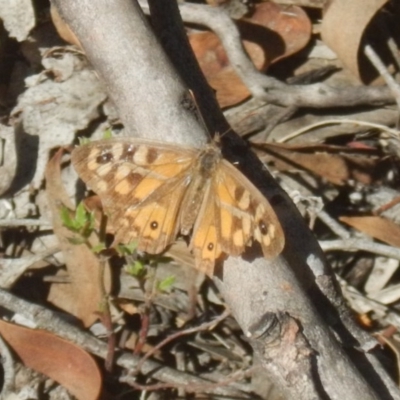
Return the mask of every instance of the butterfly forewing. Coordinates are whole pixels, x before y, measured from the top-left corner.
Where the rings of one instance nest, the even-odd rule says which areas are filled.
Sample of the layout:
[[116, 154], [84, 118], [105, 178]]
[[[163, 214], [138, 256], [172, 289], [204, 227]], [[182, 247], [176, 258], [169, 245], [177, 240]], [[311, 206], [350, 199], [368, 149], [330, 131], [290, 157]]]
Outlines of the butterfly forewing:
[[80, 177], [99, 197], [115, 231], [115, 242], [129, 243], [136, 240], [139, 250], [155, 254], [162, 252], [167, 246], [173, 242], [179, 230], [178, 217], [181, 203], [189, 182], [186, 177], [190, 172], [190, 166], [194, 155], [189, 151], [184, 153], [166, 146], [161, 150], [152, 143], [144, 141], [136, 142], [132, 139], [119, 138], [99, 141], [87, 144], [76, 148], [72, 154], [72, 162]]

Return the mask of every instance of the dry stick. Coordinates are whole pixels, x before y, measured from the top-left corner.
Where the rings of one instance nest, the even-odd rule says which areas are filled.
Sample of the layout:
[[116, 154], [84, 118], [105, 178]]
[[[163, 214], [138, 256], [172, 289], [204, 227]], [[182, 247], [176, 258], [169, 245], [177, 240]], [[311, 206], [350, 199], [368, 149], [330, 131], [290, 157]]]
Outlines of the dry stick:
[[141, 354], [142, 350], [146, 343], [148, 334], [150, 327], [150, 313], [153, 302], [156, 292], [156, 274], [153, 268], [145, 278], [147, 282], [149, 287], [145, 288], [144, 285], [145, 282], [144, 279], [141, 286], [144, 287], [144, 301], [143, 308], [140, 313], [141, 322], [137, 342], [134, 349], [134, 354]]
[[0, 343], [1, 363], [4, 371], [3, 376], [3, 383], [2, 390], [0, 395], [1, 399], [12, 399], [12, 395], [15, 390], [16, 380], [15, 382], [16, 374], [16, 370], [13, 355], [9, 348], [8, 344], [7, 344], [0, 335]]
[[352, 238], [343, 240], [319, 241], [321, 248], [325, 251], [332, 251], [336, 250], [353, 252], [360, 251], [365, 251], [386, 257], [395, 259], [400, 260], [400, 249], [385, 245], [373, 242], [372, 240], [366, 239], [361, 239]]
[[383, 78], [392, 92], [397, 104], [399, 111], [400, 109], [400, 88], [399, 84], [395, 81], [378, 55], [370, 45], [366, 45], [364, 49], [365, 54], [380, 74]]
[[[360, 104], [375, 104], [376, 101], [393, 102], [390, 92], [385, 88], [355, 88], [338, 90], [325, 84], [301, 85], [288, 85], [273, 78], [259, 72], [244, 51], [237, 27], [223, 10], [201, 5], [191, 4], [185, 4], [180, 7], [183, 19], [188, 22], [205, 25], [214, 31], [220, 39], [227, 53], [232, 66], [243, 81], [254, 97], [270, 102], [286, 106], [323, 108], [322, 107], [344, 106]], [[366, 97], [360, 99], [361, 95]]]
[[[152, 13], [152, 23], [156, 28], [158, 35], [162, 40], [164, 47], [189, 86], [194, 88], [199, 105], [204, 113], [207, 104], [215, 101], [214, 97], [204, 98], [211, 95], [203, 87], [208, 88], [201, 74], [192, 54], [182, 25], [180, 24], [178, 11], [175, 3], [162, 0], [154, 0], [150, 2]], [[243, 286], [243, 275], [247, 277], [250, 289], [256, 278], [257, 282], [264, 281], [269, 282], [263, 288], [271, 286], [276, 289], [279, 285], [274, 279], [264, 280], [254, 277], [250, 277], [243, 271], [237, 274], [239, 268], [245, 264], [242, 260], [231, 258], [225, 263], [224, 276], [224, 283], [221, 289], [228, 304], [234, 304], [232, 311], [245, 333], [249, 331], [248, 325], [252, 324], [263, 316], [268, 308], [277, 309], [278, 304], [270, 302], [267, 307], [260, 303], [258, 307], [253, 307], [244, 301], [241, 305], [246, 304], [245, 310], [241, 310], [235, 302], [240, 301], [243, 296], [237, 293], [237, 288]], [[268, 364], [268, 369], [274, 372], [274, 380], [287, 396], [293, 398], [300, 392], [305, 393], [304, 399], [317, 397], [317, 389], [312, 379], [305, 380], [304, 375], [311, 376], [311, 360], [306, 357], [301, 360], [302, 364], [300, 369], [300, 362], [288, 364], [289, 358], [280, 353], [281, 357], [272, 357], [275, 368]], [[259, 260], [252, 263], [252, 267], [264, 265], [266, 271], [270, 271], [274, 267], [278, 268], [289, 281], [292, 276], [288, 265], [278, 265], [283, 258], [279, 257], [269, 262]], [[217, 106], [208, 108], [208, 113], [203, 115], [206, 121], [220, 121], [221, 117]], [[262, 167], [248, 156], [246, 164], [242, 159], [241, 165], [252, 171], [261, 171]], [[262, 359], [266, 356], [260, 350], [262, 345], [257, 348], [255, 339], [253, 347]], [[249, 296], [248, 300], [260, 296], [262, 289], [257, 288], [253, 296]], [[289, 386], [285, 374], [293, 371], [292, 381]], [[296, 345], [292, 343], [288, 346], [278, 346], [286, 352]], [[229, 135], [229, 139], [239, 146], [240, 141], [233, 135]], [[288, 296], [284, 293], [280, 293], [277, 297], [286, 303], [283, 299]], [[274, 183], [269, 183], [269, 194], [273, 193]], [[234, 266], [227, 265], [229, 260], [233, 261], [238, 264]], [[293, 282], [293, 286], [299, 287], [299, 282]], [[226, 285], [229, 277], [235, 278]], [[265, 185], [266, 177], [263, 177], [264, 182], [258, 185]], [[199, 96], [197, 90], [204, 94]], [[301, 299], [296, 303], [301, 305]], [[293, 297], [297, 298], [298, 291]], [[260, 344], [265, 340], [258, 340]], [[281, 206], [286, 201], [282, 200]], [[248, 265], [245, 269], [249, 269]]]
[[42, 219], [20, 219], [14, 218], [12, 219], [0, 219], [0, 227], [10, 227], [31, 226], [37, 226], [41, 227], [48, 228], [52, 227], [52, 225], [49, 221]]
[[[256, 68], [243, 49], [238, 29], [231, 19], [222, 9], [205, 5], [186, 3], [179, 6], [182, 17], [185, 22], [198, 24], [208, 27], [218, 35], [226, 51], [232, 66], [250, 91], [253, 96], [267, 102], [286, 106], [322, 108], [331, 107], [343, 107], [361, 105], [380, 105], [394, 102], [392, 92], [386, 87], [354, 87], [338, 89], [325, 84], [319, 83], [308, 85], [289, 85], [261, 73]], [[145, 12], [148, 12], [147, 3], [143, 0], [139, 1]]]
[[317, 215], [318, 218], [338, 236], [342, 239], [346, 239], [350, 238], [350, 234], [337, 220], [333, 218], [326, 212], [322, 210]]
[[[318, 315], [290, 268], [304, 269], [303, 278], [308, 274], [307, 261], [311, 258], [320, 264], [321, 275], [314, 278], [334, 298], [324, 301], [341, 303], [331, 286], [326, 284], [331, 278], [324, 274], [325, 269], [323, 256], [316, 242], [295, 209], [262, 172], [262, 164], [250, 154], [246, 154], [245, 162], [239, 164], [271, 200], [271, 192], [279, 195], [280, 204], [273, 203], [286, 231], [286, 244], [285, 256], [273, 260], [257, 259], [250, 264], [238, 258], [230, 258], [225, 262], [224, 281], [220, 284], [227, 302], [241, 327], [246, 332], [267, 313], [273, 314], [285, 327], [301, 325], [301, 331], [297, 330], [296, 341], [290, 341], [290, 334], [283, 346], [273, 347], [281, 351], [280, 357], [268, 358], [270, 350], [265, 338], [253, 338], [254, 349], [262, 359], [263, 366], [273, 377], [287, 397], [297, 399], [300, 392], [303, 400], [320, 398], [319, 388], [322, 383], [324, 393], [336, 398], [355, 398], [372, 399], [376, 397], [345, 354], [327, 326], [328, 317], [326, 307]], [[79, 38], [90, 60], [104, 81], [119, 111], [121, 119], [127, 131], [132, 134], [134, 126], [140, 135], [155, 139], [200, 147], [206, 140], [207, 135], [192, 113], [183, 106], [188, 104], [187, 92], [180, 77], [172, 69], [135, 2], [99, 0], [95, 3], [88, 0], [55, 1], [56, 5]], [[162, 0], [154, 3], [160, 17], [151, 19], [156, 26], [177, 17], [175, 2]], [[371, 366], [379, 376], [367, 375], [378, 391], [396, 393], [394, 386], [379, 366]], [[170, 36], [167, 29], [161, 38], [185, 55], [186, 44], [180, 36]], [[208, 109], [211, 115], [204, 115], [206, 120], [224, 125], [218, 109], [200, 104], [202, 110]], [[312, 353], [305, 347], [301, 357], [301, 365], [290, 357], [303, 349], [295, 347], [298, 342], [304, 347], [312, 346]], [[313, 285], [313, 277], [309, 275], [303, 285]], [[362, 343], [366, 342], [354, 327], [349, 329], [356, 333]], [[192, 86], [199, 103], [204, 103], [201, 97], [197, 98], [197, 88]], [[196, 85], [197, 78], [193, 77], [185, 80]], [[180, 64], [181, 72], [185, 73], [186, 64]], [[170, 23], [170, 29], [177, 31], [176, 24]], [[214, 98], [208, 98], [208, 104], [215, 104]], [[290, 315], [282, 319], [282, 310]], [[171, 52], [170, 57], [176, 60], [176, 55]], [[318, 383], [312, 379], [318, 375]], [[345, 326], [352, 324], [346, 320]], [[194, 73], [190, 68], [187, 74]]]
[[278, 4], [281, 4], [291, 6], [307, 7], [314, 8], [323, 8], [328, 2], [328, 0], [275, 0], [274, 2]]
[[[123, 379], [123, 381], [127, 382], [137, 389], [151, 391], [169, 388], [175, 388], [179, 386], [175, 385], [156, 384], [152, 385], [139, 385], [132, 379], [134, 375], [140, 372], [143, 364], [154, 354], [168, 343], [177, 338], [190, 334], [210, 329], [229, 316], [231, 311], [225, 310], [220, 316], [210, 322], [203, 323], [202, 325], [177, 332], [169, 336], [147, 353], [142, 358], [137, 365], [135, 370], [128, 376]], [[245, 371], [239, 370], [216, 384], [198, 385], [199, 386], [191, 385], [189, 389], [187, 385], [181, 386], [183, 388], [192, 392], [208, 390], [218, 387], [227, 385], [235, 381], [243, 378], [245, 374], [251, 370]]]
[[[393, 340], [394, 339], [390, 340], [382, 334], [377, 334], [377, 337], [379, 341], [384, 343], [386, 346], [390, 348], [393, 353], [396, 357], [397, 363], [397, 370], [399, 370], [400, 364], [400, 351], [398, 347], [398, 342], [397, 338]], [[395, 334], [397, 333], [398, 329], [394, 327], [389, 327], [387, 334], [391, 336], [388, 337], [392, 337]], [[397, 384], [399, 384], [399, 379], [397, 376]]]
[[374, 215], [378, 215], [392, 208], [398, 204], [400, 203], [400, 196], [399, 196], [397, 197], [396, 197], [389, 202], [374, 210], [373, 213]]
[[33, 264], [45, 259], [59, 252], [60, 248], [58, 246], [48, 249], [47, 249], [40, 253], [33, 254], [29, 256], [16, 259], [8, 259], [4, 258], [0, 263], [1, 267], [0, 278], [0, 287], [5, 288], [11, 288], [15, 283]]
[[[355, 312], [362, 313], [368, 312], [373, 309], [377, 315], [385, 315], [388, 311], [388, 307], [380, 302], [370, 298], [359, 292], [354, 286], [350, 285], [344, 280], [338, 276], [338, 280], [340, 283], [345, 297], [350, 304], [352, 304], [352, 308]], [[396, 317], [400, 320], [399, 316]]]
[[307, 85], [288, 85], [273, 78], [260, 73], [255, 67], [244, 50], [237, 27], [223, 10], [208, 6], [191, 4], [181, 4], [180, 9], [183, 19], [187, 22], [200, 24], [208, 27], [214, 31], [220, 38], [228, 55], [232, 66], [252, 93], [253, 97], [265, 101], [287, 106], [289, 110], [283, 113], [276, 112], [277, 121], [270, 121], [268, 128], [264, 133], [265, 137], [271, 131], [278, 122], [282, 122], [282, 118], [288, 117], [292, 112], [300, 107], [338, 107], [362, 104], [374, 104], [381, 95], [383, 102], [394, 102], [390, 93], [386, 88], [363, 87], [338, 90], [323, 84]]
[[284, 143], [294, 139], [299, 136], [316, 128], [327, 125], [334, 124], [352, 124], [360, 126], [364, 126], [375, 129], [378, 129], [386, 133], [395, 138], [399, 139], [400, 133], [397, 129], [392, 129], [384, 125], [380, 124], [372, 123], [367, 121], [363, 121], [343, 118], [345, 119], [337, 119], [327, 120], [319, 122], [312, 124], [293, 132], [286, 136], [278, 140], [279, 143]]
[[[98, 256], [99, 264], [98, 262], [99, 267], [97, 284], [100, 290], [102, 300], [100, 308], [100, 319], [107, 331], [107, 339], [108, 351], [105, 363], [105, 368], [108, 372], [112, 372], [114, 363], [116, 344], [116, 335], [113, 328], [113, 323], [109, 301], [109, 296], [105, 287], [105, 281], [104, 277], [108, 261], [110, 257], [100, 253]], [[108, 219], [104, 214], [102, 214], [100, 223], [99, 234], [99, 244], [104, 244], [106, 239], [106, 230]], [[93, 250], [90, 241], [86, 239], [86, 243], [89, 248]]]
[[[342, 224], [335, 219], [330, 216], [326, 211], [322, 210], [317, 213], [317, 217], [335, 234], [342, 239], [346, 239], [350, 237], [350, 233]], [[313, 195], [313, 194], [310, 190], [303, 186], [303, 188], [294, 178], [287, 176], [284, 181], [285, 185], [285, 190], [291, 193], [295, 192], [295, 193], [300, 191], [303, 196], [309, 197]]]
[[99, 261], [99, 267], [100, 269], [99, 274], [98, 285], [100, 285], [100, 290], [102, 294], [102, 303], [100, 307], [100, 319], [107, 332], [107, 343], [108, 349], [107, 356], [105, 360], [105, 367], [108, 372], [112, 372], [114, 363], [115, 355], [116, 341], [117, 343], [115, 332], [113, 328], [113, 322], [110, 307], [109, 301], [109, 297], [104, 287], [104, 274], [106, 266], [107, 261], [105, 257], [101, 257]]
[[[387, 306], [373, 299], [371, 299], [360, 293], [357, 289], [350, 285], [345, 281], [340, 278], [338, 278], [345, 296], [348, 300], [351, 305], [356, 301], [358, 303], [362, 302], [366, 306], [370, 309], [372, 309], [378, 314], [380, 319], [386, 323], [385, 325], [394, 325], [399, 331], [400, 327], [400, 317], [397, 311], [393, 311]], [[357, 312], [357, 305], [354, 306], [354, 308]], [[360, 312], [364, 312], [362, 309]]]
[[[279, 281], [281, 277], [276, 277], [276, 272], [262, 279], [262, 273], [270, 272], [271, 270], [262, 269], [261, 271], [256, 269], [257, 262], [253, 262], [252, 269], [243, 265], [242, 261], [239, 265], [230, 263], [235, 259], [230, 258], [226, 263], [225, 276], [226, 278], [222, 286], [223, 293], [228, 301], [228, 303], [233, 305], [232, 311], [245, 332], [249, 332], [250, 331], [246, 328], [252, 325], [251, 322], [258, 319], [263, 313], [263, 308], [268, 314], [268, 310], [274, 309], [279, 304], [280, 297], [285, 298], [286, 296], [282, 293], [272, 293], [274, 289], [279, 288], [281, 284]], [[286, 371], [281, 375], [274, 375], [277, 381], [286, 389], [285, 373], [289, 374], [290, 369], [295, 368], [292, 372], [292, 386], [289, 388], [293, 390], [293, 394], [296, 398], [300, 390], [303, 393], [305, 398], [314, 396], [312, 387], [308, 385], [295, 385], [299, 383], [295, 379], [296, 373], [304, 384], [304, 374], [306, 374], [307, 367], [304, 363], [300, 369], [300, 359], [297, 363], [290, 365], [285, 362], [288, 358], [280, 354], [281, 357], [269, 357], [269, 359], [273, 359], [276, 364], [273, 368], [276, 373], [277, 370]], [[294, 266], [299, 260], [299, 255], [304, 248], [303, 245], [307, 247], [312, 241], [303, 229], [301, 235], [296, 237], [295, 241], [298, 245], [296, 250], [292, 249], [293, 255], [296, 253], [296, 262], [292, 260]], [[296, 314], [296, 304], [300, 304], [301, 311], [304, 316], [309, 312], [306, 304], [307, 302], [305, 298], [303, 304], [301, 300], [302, 296], [298, 291], [295, 295], [294, 292], [291, 300], [295, 299], [299, 302], [293, 305], [294, 309], [290, 307], [290, 300], [285, 301], [284, 309], [291, 310]], [[334, 365], [330, 364], [328, 355], [325, 360], [323, 356], [321, 359], [321, 373], [323, 376], [325, 371], [330, 371], [334, 376], [336, 367], [340, 364], [340, 355], [336, 352]], [[158, 7], [164, 9], [159, 13], [162, 17], [161, 26], [163, 22], [168, 25], [163, 16], [168, 15], [169, 19], [175, 12], [167, 7], [170, 3], [152, 1], [154, 3], [158, 3]], [[324, 334], [315, 343], [318, 349], [317, 351], [322, 354], [327, 347], [331, 343], [328, 338]], [[300, 222], [293, 214], [288, 212], [289, 204], [285, 204], [286, 217], [290, 217], [290, 225], [292, 226]], [[282, 272], [286, 280], [293, 283], [293, 288], [298, 286], [298, 282], [292, 282], [285, 267], [281, 264], [279, 267], [279, 272]], [[267, 286], [271, 292], [271, 298], [265, 301], [269, 302], [267, 307], [263, 304], [261, 293], [265, 292]], [[368, 348], [371, 344], [371, 340], [367, 338], [363, 339], [363, 333], [358, 334], [358, 338], [361, 343], [365, 343], [363, 347]], [[354, 389], [354, 380], [349, 381], [349, 387], [343, 391], [348, 396], [349, 394], [349, 390]], [[310, 325], [317, 326], [321, 323], [311, 317], [313, 321]], [[317, 344], [321, 344], [320, 340], [326, 338], [328, 339], [319, 349]], [[166, 33], [162, 32], [161, 38], [162, 36], [168, 43], [168, 38]], [[345, 388], [343, 379], [342, 378], [340, 384], [343, 389]], [[247, 293], [245, 297], [239, 292], [238, 294], [238, 287], [243, 293]], [[323, 289], [328, 289], [330, 285], [322, 285]], [[257, 354], [257, 343], [253, 342], [255, 350]], [[280, 260], [274, 260], [274, 264], [279, 264]], [[173, 60], [177, 54], [170, 54]], [[259, 301], [258, 307], [255, 307], [255, 301]], [[313, 332], [311, 332], [311, 337], [307, 339], [312, 341]], [[173, 42], [174, 38], [169, 38], [169, 42]], [[254, 276], [250, 276], [250, 272], [254, 272]], [[247, 296], [253, 292], [255, 296]], [[272, 304], [271, 299], [275, 300], [275, 304]], [[313, 317], [316, 318], [312, 311], [310, 311]], [[154, 15], [152, 15], [152, 22], [154, 22]], [[351, 322], [347, 320], [347, 324], [351, 325]], [[320, 271], [324, 270], [321, 264]], [[233, 265], [239, 269], [234, 270]], [[357, 329], [353, 328], [352, 330], [354, 333]], [[328, 362], [329, 366], [324, 364], [324, 362]], [[238, 270], [243, 266], [243, 271]], [[242, 281], [245, 274], [246, 280]], [[228, 278], [233, 278], [233, 279], [228, 282]], [[310, 379], [307, 383], [308, 384], [312, 383]], [[244, 283], [248, 283], [249, 284], [245, 287]], [[281, 215], [283, 221], [285, 217]], [[281, 364], [280, 360], [285, 360]], [[369, 396], [366, 391], [365, 396]], [[324, 283], [328, 282], [325, 278]], [[265, 347], [261, 345], [264, 350], [265, 352]], [[388, 380], [389, 385], [392, 383]], [[287, 237], [291, 237], [289, 233]], [[234, 273], [238, 271], [238, 275]], [[322, 311], [326, 314], [326, 310]], [[295, 343], [291, 343], [293, 347]], [[286, 348], [290, 350], [290, 346]], [[382, 368], [379, 372], [383, 372]], [[262, 187], [261, 182], [259, 187]], [[379, 371], [379, 366], [376, 367]], [[335, 376], [337, 377], [341, 375], [340, 374]], [[359, 388], [354, 391], [357, 391], [361, 388]], [[181, 63], [180, 63], [180, 65], [186, 65]], [[337, 391], [336, 388], [332, 390]], [[261, 339], [260, 344], [263, 342]], [[287, 225], [289, 227], [289, 221]], [[230, 274], [227, 274], [228, 270]], [[185, 73], [184, 69], [182, 72]], [[257, 287], [260, 282], [261, 284]], [[287, 247], [289, 247], [289, 242]]]
[[[38, 329], [44, 329], [57, 335], [81, 347], [87, 351], [103, 359], [107, 358], [108, 348], [107, 344], [78, 328], [66, 322], [53, 312], [41, 306], [26, 301], [0, 288], [0, 305], [6, 309], [23, 316], [27, 319], [33, 321], [36, 325]], [[143, 363], [141, 370], [143, 374], [150, 374], [155, 379], [169, 383], [174, 386], [181, 385], [197, 385], [202, 388], [210, 383], [210, 382], [192, 375], [164, 366], [160, 363], [148, 360]], [[128, 352], [120, 352], [115, 361], [116, 365], [129, 370], [133, 370], [141, 359]], [[204, 390], [204, 392], [218, 394], [224, 396], [243, 396], [243, 392], [229, 387], [219, 387], [208, 390]]]
[[202, 325], [195, 327], [186, 329], [186, 330], [176, 332], [176, 333], [169, 336], [146, 353], [138, 364], [136, 368], [139, 373], [142, 364], [160, 349], [173, 340], [180, 337], [190, 334], [202, 331], [208, 330], [216, 326], [220, 322], [226, 318], [230, 315], [230, 310], [225, 310], [220, 316], [213, 320], [209, 322], [203, 323]]
[[[239, 370], [223, 378], [224, 379], [219, 379], [217, 383], [197, 384], [193, 383], [187, 384], [176, 385], [168, 384], [163, 384], [141, 385], [136, 382], [132, 377], [126, 376], [120, 379], [121, 382], [125, 382], [129, 384], [133, 387], [138, 390], [145, 391], [152, 391], [163, 390], [171, 388], [179, 389], [183, 389], [187, 392], [192, 393], [198, 392], [203, 393], [210, 392], [218, 388], [227, 386], [247, 377], [251, 376], [251, 372], [254, 371], [255, 367], [251, 367], [245, 370]], [[241, 398], [247, 398], [242, 396]]]
[[400, 57], [397, 44], [393, 38], [394, 37], [389, 37], [387, 41], [388, 48], [390, 49], [391, 53], [396, 64], [398, 70], [400, 67]]

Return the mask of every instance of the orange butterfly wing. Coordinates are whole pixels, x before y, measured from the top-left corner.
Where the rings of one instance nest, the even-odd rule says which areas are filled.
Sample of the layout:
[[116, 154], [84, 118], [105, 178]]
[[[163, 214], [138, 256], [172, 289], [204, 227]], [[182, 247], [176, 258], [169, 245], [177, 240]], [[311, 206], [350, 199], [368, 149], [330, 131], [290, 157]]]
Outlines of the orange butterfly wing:
[[268, 201], [252, 183], [232, 165], [222, 158], [212, 178], [211, 184], [204, 197], [203, 204], [194, 227], [190, 246], [195, 256], [197, 268], [211, 275], [216, 260], [222, 252], [234, 256], [239, 256], [254, 239], [260, 243], [265, 257], [272, 258], [276, 256], [282, 251], [285, 242], [283, 231], [274, 211]]
[[201, 207], [194, 226], [190, 246], [195, 258], [195, 268], [212, 277], [216, 260], [222, 253], [220, 239], [221, 239], [220, 228], [219, 213], [217, 209], [217, 204], [214, 198], [212, 181], [210, 179], [208, 186], [205, 190]]
[[98, 141], [83, 145], [74, 149], [71, 157], [72, 163], [81, 178], [94, 192], [98, 194], [115, 230], [115, 242], [129, 243], [133, 241], [137, 242], [139, 250], [154, 254], [162, 252], [167, 246], [173, 242], [179, 230], [178, 217], [180, 210], [180, 204], [185, 193], [189, 182], [186, 178], [190, 173], [192, 162], [196, 152], [191, 149], [183, 149], [170, 145], [162, 145], [148, 141], [125, 138], [117, 138]]
[[75, 148], [71, 157], [73, 165], [84, 182], [98, 194], [115, 230], [115, 243], [137, 241], [139, 250], [154, 254], [160, 253], [175, 240], [178, 233], [188, 234], [193, 229], [190, 246], [195, 258], [196, 268], [212, 276], [215, 262], [223, 252], [235, 256], [239, 256], [254, 239], [260, 243], [266, 257], [273, 257], [280, 253], [284, 245], [284, 236], [279, 222], [270, 204], [253, 184], [232, 165], [222, 158], [219, 148], [213, 142], [201, 150], [130, 138], [118, 138], [95, 142]]

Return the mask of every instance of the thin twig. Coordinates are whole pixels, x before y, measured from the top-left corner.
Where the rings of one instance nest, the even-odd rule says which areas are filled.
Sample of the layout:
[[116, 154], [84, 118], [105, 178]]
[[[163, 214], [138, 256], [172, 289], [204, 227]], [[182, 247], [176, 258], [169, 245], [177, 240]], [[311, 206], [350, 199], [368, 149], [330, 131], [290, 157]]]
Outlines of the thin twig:
[[371, 128], [380, 130], [387, 133], [393, 137], [399, 139], [400, 133], [398, 130], [389, 128], [383, 125], [364, 121], [348, 119], [333, 119], [331, 120], [327, 120], [319, 122], [312, 124], [293, 132], [286, 136], [276, 141], [280, 143], [284, 143], [293, 139], [299, 136], [316, 128], [327, 125], [335, 124], [339, 125], [340, 124], [353, 124], [361, 126], [365, 126]]
[[[254, 97], [264, 101], [284, 106], [324, 108], [329, 107], [342, 107], [360, 105], [379, 105], [394, 102], [393, 95], [387, 87], [354, 87], [339, 89], [320, 83], [308, 85], [289, 85], [274, 78], [263, 74], [257, 70], [252, 62], [244, 51], [239, 32], [233, 21], [222, 9], [205, 5], [201, 5], [190, 3], [179, 4], [182, 19], [186, 22], [203, 25], [211, 29], [217, 34], [223, 45], [232, 66]], [[141, 0], [139, 2], [144, 12], [149, 13], [147, 1]]]
[[[400, 317], [397, 311], [391, 310], [388, 306], [368, 297], [364, 295], [354, 287], [350, 285], [344, 280], [340, 276], [336, 276], [341, 286], [344, 295], [347, 300], [351, 305], [353, 310], [363, 313], [367, 309], [371, 309], [378, 316], [381, 323], [385, 320], [388, 325], [395, 325], [400, 331]], [[359, 303], [365, 306], [363, 310], [360, 310]]]
[[[0, 288], [0, 305], [4, 308], [19, 314], [36, 323], [37, 327], [52, 332], [61, 337], [81, 347], [87, 351], [101, 358], [106, 359], [108, 352], [108, 348], [107, 344], [76, 327], [66, 322], [53, 312], [41, 306], [26, 301]], [[196, 376], [173, 369], [151, 360], [146, 360], [141, 369], [142, 373], [150, 375], [153, 378], [173, 385], [188, 384], [200, 385], [201, 386], [209, 384], [209, 382]], [[141, 359], [127, 352], [122, 352], [116, 357], [115, 364], [129, 370], [133, 370]], [[233, 388], [225, 387], [219, 387], [205, 392], [217, 394], [224, 396], [243, 396], [242, 392]]]
[[0, 263], [1, 267], [0, 272], [0, 286], [4, 289], [12, 287], [13, 285], [23, 273], [24, 273], [35, 263], [45, 259], [59, 252], [60, 248], [58, 246], [43, 251], [42, 253], [33, 254], [29, 256], [16, 259], [9, 259], [3, 258]]
[[322, 241], [318, 241], [323, 251], [333, 251], [337, 250], [354, 252], [359, 251], [365, 251], [383, 256], [400, 260], [400, 249], [385, 245], [377, 243], [364, 239], [359, 239], [354, 238], [350, 239], [342, 240]]
[[181, 331], [176, 332], [176, 333], [169, 336], [154, 347], [147, 353], [143, 357], [137, 365], [136, 370], [139, 371], [143, 363], [160, 349], [173, 340], [179, 337], [198, 332], [210, 329], [226, 318], [230, 315], [230, 312], [227, 308], [220, 316], [213, 320], [209, 322], [204, 323], [198, 326]]
[[395, 206], [400, 203], [400, 196], [397, 196], [389, 202], [385, 204], [374, 210], [373, 209], [373, 214], [375, 215], [379, 215]]
[[11, 399], [11, 395], [14, 391], [15, 387], [15, 377], [16, 373], [15, 369], [14, 360], [12, 353], [8, 346], [0, 335], [0, 344], [1, 362], [3, 369], [3, 382], [1, 394], [1, 399]]
[[126, 376], [120, 379], [121, 382], [124, 382], [129, 384], [133, 387], [138, 390], [153, 391], [160, 390], [164, 390], [170, 388], [176, 389], [181, 388], [190, 393], [198, 392], [201, 393], [208, 392], [216, 389], [220, 387], [224, 387], [233, 383], [250, 375], [254, 371], [255, 367], [254, 366], [247, 369], [235, 371], [235, 372], [227, 376], [215, 383], [197, 384], [188, 383], [184, 384], [164, 384], [142, 385], [138, 384], [136, 380], [131, 376]]
[[386, 67], [378, 55], [370, 45], [366, 45], [364, 49], [365, 54], [385, 81], [388, 86], [392, 92], [397, 104], [399, 111], [400, 109], [400, 87], [398, 83], [394, 79], [391, 75]]
[[0, 219], [0, 227], [10, 227], [31, 226], [36, 226], [48, 228], [52, 227], [52, 225], [49, 221], [42, 219]]
[[350, 234], [338, 221], [333, 218], [326, 212], [322, 209], [317, 215], [318, 218], [338, 236], [342, 239], [346, 239], [350, 238]]

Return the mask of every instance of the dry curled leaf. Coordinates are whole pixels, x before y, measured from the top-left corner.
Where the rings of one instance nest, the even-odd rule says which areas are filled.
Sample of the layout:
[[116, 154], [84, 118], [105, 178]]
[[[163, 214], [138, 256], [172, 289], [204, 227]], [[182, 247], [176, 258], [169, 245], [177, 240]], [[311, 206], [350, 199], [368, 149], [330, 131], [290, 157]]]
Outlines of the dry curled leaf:
[[31, 368], [49, 377], [62, 385], [79, 400], [97, 400], [100, 393], [102, 384], [101, 375], [97, 364], [89, 354], [76, 345], [61, 338], [51, 333], [41, 330], [35, 330], [9, 323], [0, 320], [0, 334], [27, 367]]
[[400, 226], [393, 222], [385, 218], [376, 216], [359, 216], [355, 217], [349, 216], [343, 216], [338, 219], [343, 222], [364, 233], [374, 238], [382, 241], [396, 247], [400, 247]]
[[[304, 11], [300, 8], [283, 6], [270, 2], [264, 2], [255, 6], [255, 11], [250, 18], [242, 19], [237, 22], [245, 50], [258, 70], [265, 71], [270, 64], [295, 53], [302, 49], [309, 41], [311, 33], [311, 23]], [[217, 99], [221, 107], [227, 107], [242, 101], [249, 97], [250, 93], [230, 64], [228, 57], [222, 44], [218, 37], [213, 32], [205, 32], [188, 35], [190, 42], [202, 70], [211, 86], [216, 90]]]
[[[54, 232], [58, 239], [63, 253], [69, 278], [69, 283], [53, 283], [50, 290], [48, 300], [57, 306], [77, 317], [82, 321], [85, 326], [90, 326], [98, 317], [99, 307], [103, 298], [103, 293], [100, 284], [100, 269], [98, 257], [84, 244], [72, 244], [70, 239], [74, 234], [62, 224], [61, 217], [61, 208], [64, 206], [72, 210], [74, 208], [69, 199], [63, 187], [61, 177], [61, 159], [64, 152], [60, 149], [49, 162], [46, 171], [46, 188], [49, 205], [52, 213]], [[105, 285], [110, 287], [110, 277], [107, 272], [105, 279]]]
[[[370, 83], [378, 77], [378, 73], [364, 54], [364, 45], [370, 44], [389, 68], [390, 64], [394, 62], [387, 45], [387, 32], [392, 32], [392, 38], [399, 38], [399, 30], [398, 17], [399, 5], [393, 2], [395, 9], [397, 6], [397, 18], [395, 11], [387, 10], [383, 11], [383, 7], [388, 1], [386, 0], [335, 0], [328, 3], [324, 15], [321, 28], [321, 35], [323, 40], [331, 49], [335, 51], [339, 58], [348, 69], [364, 83]], [[385, 25], [385, 30], [379, 27]]]
[[50, 13], [52, 21], [58, 33], [62, 39], [71, 44], [73, 44], [81, 48], [82, 47], [78, 39], [67, 23], [62, 19], [56, 7], [51, 2], [50, 7]]
[[260, 158], [265, 162], [273, 162], [276, 168], [282, 171], [294, 169], [304, 169], [323, 178], [332, 183], [338, 185], [344, 185], [350, 178], [366, 184], [370, 184], [373, 180], [375, 171], [379, 161], [376, 157], [373, 157], [376, 152], [372, 149], [352, 149], [345, 147], [325, 145], [293, 145], [264, 143], [255, 145], [255, 147], [260, 150]]

